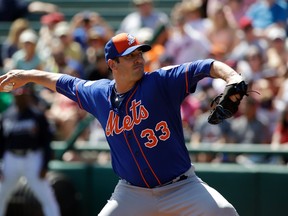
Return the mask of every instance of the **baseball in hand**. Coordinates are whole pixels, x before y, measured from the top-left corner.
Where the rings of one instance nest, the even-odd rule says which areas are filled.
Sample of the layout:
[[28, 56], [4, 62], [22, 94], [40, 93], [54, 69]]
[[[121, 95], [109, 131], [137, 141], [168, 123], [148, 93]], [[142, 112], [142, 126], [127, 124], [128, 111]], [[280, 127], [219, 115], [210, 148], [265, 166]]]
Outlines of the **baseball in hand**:
[[9, 83], [3, 87], [3, 89], [5, 92], [9, 92], [13, 90], [14, 86], [14, 84], [13, 83]]

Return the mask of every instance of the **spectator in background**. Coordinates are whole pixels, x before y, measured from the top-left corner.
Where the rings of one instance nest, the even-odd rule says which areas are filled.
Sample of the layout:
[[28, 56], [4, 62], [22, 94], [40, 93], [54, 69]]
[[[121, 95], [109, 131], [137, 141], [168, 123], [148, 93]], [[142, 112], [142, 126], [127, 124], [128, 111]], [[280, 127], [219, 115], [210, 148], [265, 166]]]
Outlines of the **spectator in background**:
[[237, 24], [237, 23], [240, 19], [240, 18], [244, 16], [247, 10], [250, 6], [251, 4], [255, 2], [255, 0], [208, 0], [207, 7], [207, 14], [210, 14], [214, 9], [219, 4], [225, 5], [225, 9], [228, 14], [229, 18], [233, 23]]
[[26, 180], [29, 187], [41, 205], [45, 216], [60, 216], [60, 210], [55, 196], [53, 190], [48, 181], [45, 180], [45, 176], [48, 169], [48, 163], [51, 158], [51, 154], [50, 143], [52, 139], [52, 133], [48, 122], [44, 114], [38, 107], [30, 85], [27, 85], [18, 89], [13, 92], [14, 102], [3, 114], [0, 119], [0, 138], [1, 142], [0, 149], [0, 156], [3, 157], [3, 177], [0, 182], [0, 216], [4, 216], [9, 199], [20, 177], [25, 177]]
[[273, 68], [277, 71], [277, 75], [281, 77], [285, 74], [287, 66], [288, 54], [288, 47], [286, 44], [286, 38], [287, 38], [286, 34], [285, 29], [281, 27], [274, 26], [265, 30], [269, 43], [269, 47], [267, 50], [267, 64], [272, 68]]
[[37, 45], [37, 50], [41, 51], [39, 53], [41, 59], [46, 60], [51, 54], [51, 45], [54, 37], [54, 29], [57, 23], [58, 23], [65, 20], [64, 14], [59, 12], [56, 12], [52, 13], [41, 16], [40, 22], [41, 24], [39, 31], [39, 39]]
[[11, 59], [13, 54], [20, 49], [19, 44], [19, 38], [22, 32], [27, 29], [29, 28], [29, 21], [23, 18], [19, 18], [14, 21], [10, 27], [9, 32], [7, 37], [2, 44], [1, 49], [1, 54], [4, 71], [7, 70], [9, 69], [7, 68], [12, 68], [12, 59]]
[[153, 0], [133, 0], [133, 5], [134, 5], [136, 9], [137, 10], [129, 14], [123, 19], [117, 32], [119, 33], [124, 32], [125, 32], [136, 35], [141, 28], [146, 27], [151, 29], [155, 31], [162, 25], [168, 25], [169, 23], [169, 17], [164, 12], [158, 11], [154, 8], [154, 5]]
[[227, 0], [227, 9], [229, 9], [232, 16], [230, 17], [235, 21], [236, 25], [238, 20], [239, 21], [245, 14], [247, 9], [251, 4], [254, 0]]
[[41, 24], [46, 26], [50, 29], [55, 29], [53, 28], [56, 23], [57, 25], [57, 23], [65, 20], [64, 14], [60, 12], [54, 12], [52, 13], [51, 13], [41, 16], [40, 23], [41, 21]]
[[211, 27], [211, 23], [210, 20], [203, 16], [204, 5], [203, 0], [184, 0], [182, 4], [183, 10], [183, 15], [186, 23], [191, 27], [199, 33], [205, 37], [207, 36], [207, 32], [210, 27]]
[[31, 69], [35, 68], [39, 69], [43, 69], [43, 63], [42, 63], [38, 53], [37, 52], [36, 47], [38, 40], [38, 36], [36, 32], [34, 30], [30, 29], [26, 29], [26, 30], [22, 32], [19, 38], [20, 45], [21, 49], [14, 53], [12, 57], [12, 68]]
[[114, 31], [112, 28], [98, 13], [89, 11], [83, 11], [78, 13], [74, 16], [73, 17], [71, 21], [71, 24], [73, 39], [80, 44], [83, 50], [86, 51], [86, 50], [88, 46], [88, 33], [91, 28], [93, 28], [97, 27], [100, 32], [105, 36], [105, 40], [107, 41], [114, 35]]
[[237, 70], [241, 73], [244, 78], [246, 82], [251, 83], [256, 81], [262, 78], [274, 77], [278, 74], [276, 74], [276, 70], [272, 68], [267, 65], [267, 56], [260, 50], [258, 46], [252, 45], [250, 46], [249, 46], [245, 53], [245, 57], [244, 60], [238, 62]]
[[80, 63], [82, 63], [84, 57], [84, 53], [82, 47], [81, 49], [81, 45], [73, 40], [73, 36], [71, 30], [71, 28], [68, 22], [64, 21], [57, 23], [54, 29], [54, 36], [59, 39], [64, 48], [64, 54], [66, 57], [67, 58], [72, 59], [79, 62]]
[[252, 44], [258, 47], [262, 53], [266, 52], [266, 50], [268, 46], [267, 40], [260, 35], [258, 35], [253, 26], [252, 21], [249, 17], [243, 16], [239, 21], [238, 25], [239, 29], [238, 33], [240, 36], [239, 35], [240, 40], [238, 44], [236, 45], [228, 57], [237, 61], [243, 60], [246, 52]]
[[208, 12], [208, 17], [212, 23], [210, 28], [207, 33], [208, 40], [210, 41], [212, 45], [216, 45], [220, 44], [224, 47], [226, 48], [226, 55], [229, 55], [239, 42], [240, 40], [239, 36], [237, 34], [237, 27], [233, 21], [232, 23], [225, 10], [224, 5], [218, 4], [219, 5], [215, 6], [214, 10], [209, 13]]
[[261, 32], [272, 25], [278, 25], [285, 28], [287, 21], [288, 16], [286, 6], [287, 8], [287, 2], [280, 0], [263, 0], [259, 1], [255, 1], [248, 9], [245, 15], [252, 19], [253, 24], [254, 28], [255, 28]]
[[13, 0], [0, 0], [0, 21], [13, 21], [19, 18], [23, 18], [29, 15], [29, 14], [38, 13], [50, 13], [58, 11], [58, 7], [54, 4], [46, 2], [39, 1]]
[[95, 61], [97, 61], [97, 56], [101, 53], [103, 53], [104, 47], [107, 41], [106, 42], [106, 37], [103, 31], [97, 27], [92, 27], [88, 32], [87, 44], [88, 46], [84, 54], [83, 65], [85, 65], [85, 67], [88, 67], [88, 65], [95, 65]]
[[[260, 104], [257, 100], [250, 95], [249, 97], [245, 97], [240, 105], [240, 116], [232, 119], [231, 124], [232, 132], [233, 136], [230, 137], [232, 143], [236, 143], [240, 145], [243, 144], [267, 144], [271, 142], [271, 138], [269, 135], [269, 130], [268, 126], [269, 122], [263, 122], [257, 114]], [[252, 155], [240, 154], [236, 159], [237, 162], [241, 164], [262, 163], [267, 162], [265, 157], [261, 155]]]
[[[230, 142], [229, 138], [231, 135], [231, 127], [230, 122], [229, 120], [224, 121], [220, 124], [214, 125], [209, 124], [207, 121], [209, 114], [210, 116], [210, 111], [206, 109], [207, 111], [197, 116], [194, 126], [192, 135], [191, 136], [190, 145], [192, 146], [196, 146], [196, 147], [204, 143], [212, 146], [213, 144], [222, 143], [222, 144]], [[206, 163], [215, 162], [227, 162], [225, 158], [220, 154], [218, 155], [206, 153], [199, 153], [201, 154], [197, 154], [196, 159], [197, 162], [202, 162]]]
[[[269, 122], [268, 126], [269, 130], [268, 132], [270, 137], [272, 137], [272, 135], [275, 129], [277, 121], [279, 118], [279, 110], [277, 110], [274, 101], [275, 96], [279, 90], [279, 85], [277, 81], [270, 78], [262, 78], [255, 81], [252, 86], [251, 84], [251, 89], [256, 91], [260, 93], [252, 92], [251, 93], [256, 99], [259, 103], [259, 109], [257, 113], [257, 114], [261, 120], [265, 122]], [[276, 90], [275, 88], [276, 85]]]
[[201, 34], [197, 31], [193, 29], [190, 25], [186, 23], [186, 19], [184, 11], [187, 9], [186, 4], [188, 3], [177, 3], [173, 9], [172, 8], [171, 17], [173, 25], [170, 30], [171, 33], [166, 43], [165, 47], [166, 51], [165, 53], [169, 56], [173, 56], [173, 64], [179, 64], [182, 62], [187, 62], [191, 61], [205, 58], [208, 56], [210, 49], [210, 42]]
[[83, 66], [80, 62], [73, 59], [65, 54], [65, 47], [62, 42], [58, 39], [54, 39], [51, 48], [51, 56], [46, 62], [45, 67], [48, 71], [56, 73], [64, 73], [72, 75], [78, 77], [85, 77], [84, 73]]

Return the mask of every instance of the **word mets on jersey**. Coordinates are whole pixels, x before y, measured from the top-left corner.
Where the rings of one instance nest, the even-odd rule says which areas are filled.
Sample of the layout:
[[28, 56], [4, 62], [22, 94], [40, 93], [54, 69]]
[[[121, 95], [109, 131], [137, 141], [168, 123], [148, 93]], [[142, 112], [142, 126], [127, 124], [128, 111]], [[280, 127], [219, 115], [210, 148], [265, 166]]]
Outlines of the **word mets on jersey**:
[[[124, 131], [129, 131], [135, 126], [133, 125], [138, 125], [149, 117], [149, 113], [147, 109], [146, 109], [144, 105], [141, 105], [141, 100], [137, 102], [134, 99], [131, 104], [130, 110], [132, 116], [127, 115], [123, 118], [122, 125], [121, 127], [120, 124], [120, 120], [118, 115], [112, 110], [110, 111], [105, 130], [107, 136], [113, 136], [113, 133], [118, 134], [119, 134]], [[157, 144], [159, 139], [163, 141], [167, 140], [170, 136], [170, 131], [166, 121], [161, 121], [156, 124], [155, 129], [151, 128], [147, 128], [143, 130], [142, 131], [140, 135], [142, 139], [146, 137], [149, 140], [143, 144], [147, 147], [151, 148], [155, 147]], [[157, 136], [154, 131], [161, 131], [162, 133], [161, 135]]]

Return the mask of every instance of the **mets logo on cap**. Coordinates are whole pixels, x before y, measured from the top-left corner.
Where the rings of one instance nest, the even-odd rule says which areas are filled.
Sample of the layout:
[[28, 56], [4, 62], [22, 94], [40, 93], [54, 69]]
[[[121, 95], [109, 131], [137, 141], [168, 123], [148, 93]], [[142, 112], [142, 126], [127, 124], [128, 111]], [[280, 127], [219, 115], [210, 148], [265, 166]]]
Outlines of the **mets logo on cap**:
[[137, 39], [133, 36], [129, 34], [127, 34], [128, 44], [130, 47], [136, 40]]
[[109, 40], [105, 46], [105, 58], [107, 63], [109, 59], [114, 59], [117, 57], [124, 56], [129, 54], [134, 51], [138, 48], [141, 48], [142, 51], [145, 52], [151, 49], [150, 45], [144, 44], [140, 44], [137, 39], [133, 35], [126, 33], [121, 33], [111, 38], [113, 39]]

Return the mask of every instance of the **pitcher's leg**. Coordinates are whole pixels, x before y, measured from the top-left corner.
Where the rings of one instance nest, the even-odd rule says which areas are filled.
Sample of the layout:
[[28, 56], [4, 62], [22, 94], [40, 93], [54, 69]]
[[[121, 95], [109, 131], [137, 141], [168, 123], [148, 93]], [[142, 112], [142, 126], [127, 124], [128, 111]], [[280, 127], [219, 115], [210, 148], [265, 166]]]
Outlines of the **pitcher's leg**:
[[211, 187], [204, 183], [194, 174], [187, 179], [170, 185], [161, 189], [164, 191], [159, 191], [159, 194], [161, 194], [161, 198], [159, 201], [159, 210], [161, 213], [161, 215], [168, 215], [191, 216], [200, 216], [198, 215], [207, 216], [239, 216], [234, 208], [221, 194]]
[[117, 185], [110, 199], [99, 214], [98, 216], [136, 216], [134, 215], [141, 216], [156, 216], [158, 215], [153, 213], [156, 212], [155, 208], [156, 204], [156, 200], [151, 192], [147, 189], [140, 188], [129, 185], [122, 180], [120, 180]]
[[213, 199], [214, 201], [210, 200], [212, 201], [209, 206], [210, 206], [210, 208], [207, 212], [207, 216], [239, 216], [235, 208], [216, 190], [208, 185], [204, 183], [202, 183], [202, 184]]

